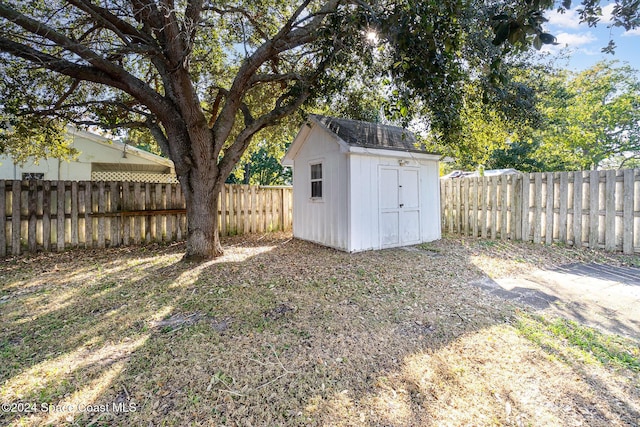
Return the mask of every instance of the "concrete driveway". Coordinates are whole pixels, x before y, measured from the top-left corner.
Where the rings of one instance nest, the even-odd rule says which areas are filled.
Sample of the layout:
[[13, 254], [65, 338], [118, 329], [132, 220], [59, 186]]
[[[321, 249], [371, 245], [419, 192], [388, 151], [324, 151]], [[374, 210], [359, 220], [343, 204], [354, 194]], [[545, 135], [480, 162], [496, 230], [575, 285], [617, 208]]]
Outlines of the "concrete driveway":
[[556, 313], [590, 326], [640, 340], [640, 268], [575, 263], [548, 270], [537, 270], [517, 277], [492, 280], [488, 278], [473, 283], [505, 299], [518, 301], [529, 305], [536, 309]]

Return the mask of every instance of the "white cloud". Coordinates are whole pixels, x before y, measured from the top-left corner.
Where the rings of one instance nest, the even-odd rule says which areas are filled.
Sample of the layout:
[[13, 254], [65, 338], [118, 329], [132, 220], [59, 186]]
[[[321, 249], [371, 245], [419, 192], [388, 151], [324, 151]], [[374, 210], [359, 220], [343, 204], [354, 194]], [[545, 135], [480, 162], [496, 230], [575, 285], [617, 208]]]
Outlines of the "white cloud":
[[[560, 13], [555, 10], [549, 12], [545, 15], [549, 20], [547, 25], [556, 27], [560, 29], [576, 29], [582, 27], [587, 27], [586, 23], [580, 23], [580, 18], [577, 9], [572, 9], [564, 12], [565, 13]], [[597, 25], [606, 25], [612, 22], [612, 13], [616, 3], [610, 3], [602, 7], [602, 15]]]
[[547, 25], [557, 27], [561, 29], [576, 29], [580, 27], [578, 14], [576, 10], [569, 10], [564, 13], [560, 13], [554, 10], [545, 15], [548, 20]]
[[[584, 33], [568, 33], [564, 32], [556, 35], [558, 45], [543, 45], [541, 50], [544, 52], [557, 53], [567, 47], [575, 49], [590, 44], [598, 39], [590, 32]], [[579, 50], [585, 54], [591, 54], [584, 48]]]
[[591, 32], [574, 34], [562, 32], [556, 35], [557, 41], [560, 45], [567, 45], [571, 47], [577, 47], [586, 45], [598, 40]]
[[626, 36], [624, 37], [631, 36], [640, 36], [640, 28], [635, 28], [637, 29], [630, 30], [623, 33], [622, 36]]
[[611, 3], [601, 8], [603, 9], [602, 10], [602, 17], [600, 21], [599, 20], [599, 24], [609, 24], [612, 20], [612, 14], [615, 3]]

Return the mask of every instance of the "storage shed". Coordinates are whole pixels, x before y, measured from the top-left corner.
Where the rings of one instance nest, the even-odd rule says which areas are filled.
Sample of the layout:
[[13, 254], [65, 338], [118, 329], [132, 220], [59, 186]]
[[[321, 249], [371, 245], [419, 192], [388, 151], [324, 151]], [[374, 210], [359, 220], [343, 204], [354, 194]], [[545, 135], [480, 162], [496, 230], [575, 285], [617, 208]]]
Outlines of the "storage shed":
[[314, 115], [310, 115], [283, 158], [282, 165], [293, 167], [293, 231], [294, 237], [350, 252], [410, 245], [436, 240], [441, 237], [439, 187], [439, 155], [425, 152], [416, 146], [415, 135], [399, 127]]

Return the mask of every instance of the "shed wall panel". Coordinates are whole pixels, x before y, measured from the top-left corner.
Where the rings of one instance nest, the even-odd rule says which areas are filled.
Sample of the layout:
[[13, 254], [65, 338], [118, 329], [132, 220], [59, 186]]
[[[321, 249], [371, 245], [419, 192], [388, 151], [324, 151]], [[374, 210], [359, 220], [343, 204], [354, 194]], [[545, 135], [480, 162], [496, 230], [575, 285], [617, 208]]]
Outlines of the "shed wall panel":
[[[349, 189], [350, 199], [350, 240], [349, 251], [353, 252], [374, 249], [381, 249], [384, 245], [381, 240], [380, 219], [380, 192], [379, 171], [381, 167], [400, 167], [398, 157], [391, 156], [385, 157], [360, 154], [349, 154], [349, 162], [351, 177]], [[420, 242], [426, 242], [441, 238], [440, 217], [439, 167], [437, 161], [412, 159], [407, 161], [403, 167], [419, 167], [419, 182]]]
[[[306, 142], [297, 154], [293, 174], [294, 189], [293, 224], [293, 232], [295, 237], [343, 250], [347, 250], [347, 164], [345, 155], [340, 151], [340, 146], [332, 135], [318, 128], [314, 128], [310, 133]], [[310, 165], [317, 162], [323, 163], [323, 182], [322, 199], [311, 199], [311, 184]]]

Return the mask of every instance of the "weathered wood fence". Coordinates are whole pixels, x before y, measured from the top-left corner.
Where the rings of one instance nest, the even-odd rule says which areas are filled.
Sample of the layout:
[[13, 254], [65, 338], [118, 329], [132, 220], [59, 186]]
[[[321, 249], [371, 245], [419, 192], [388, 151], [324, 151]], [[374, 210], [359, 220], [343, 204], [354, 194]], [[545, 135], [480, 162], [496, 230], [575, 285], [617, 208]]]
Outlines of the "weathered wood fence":
[[640, 252], [640, 169], [634, 170], [623, 170], [537, 173], [491, 177], [441, 180], [441, 207], [443, 232], [493, 239], [508, 239], [550, 244], [556, 242], [579, 247], [597, 248], [628, 253]]
[[[185, 201], [179, 184], [157, 184], [124, 182], [11, 181], [0, 180], [0, 256], [40, 251], [59, 251], [69, 248], [100, 248], [154, 242], [165, 242], [178, 241], [186, 238], [187, 231]], [[290, 187], [266, 187], [243, 185], [224, 185], [219, 201], [218, 212], [221, 235], [227, 235], [290, 229], [292, 225], [292, 192]]]

